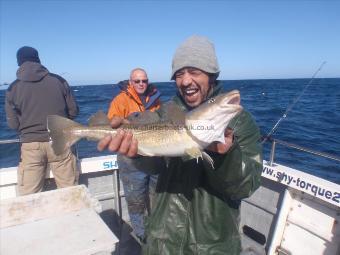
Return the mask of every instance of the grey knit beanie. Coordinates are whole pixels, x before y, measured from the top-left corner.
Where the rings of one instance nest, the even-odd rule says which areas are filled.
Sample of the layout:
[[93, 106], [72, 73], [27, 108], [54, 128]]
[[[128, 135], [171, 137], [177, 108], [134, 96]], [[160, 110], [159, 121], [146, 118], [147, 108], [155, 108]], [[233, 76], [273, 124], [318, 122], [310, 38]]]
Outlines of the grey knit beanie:
[[210, 39], [202, 36], [194, 35], [184, 41], [177, 49], [174, 55], [172, 63], [172, 72], [171, 79], [174, 80], [174, 74], [179, 70], [185, 67], [192, 67], [197, 68], [208, 73], [216, 74], [216, 79], [220, 71], [219, 66], [215, 52], [214, 44], [208, 40]]

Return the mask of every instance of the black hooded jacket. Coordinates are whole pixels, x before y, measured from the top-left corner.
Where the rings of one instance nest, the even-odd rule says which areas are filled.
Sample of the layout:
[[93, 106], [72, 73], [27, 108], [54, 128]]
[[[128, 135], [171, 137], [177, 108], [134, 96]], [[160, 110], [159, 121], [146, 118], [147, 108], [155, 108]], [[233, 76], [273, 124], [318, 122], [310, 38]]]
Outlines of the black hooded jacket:
[[50, 73], [46, 68], [39, 63], [27, 61], [20, 66], [17, 72], [17, 79], [9, 87], [6, 92], [5, 108], [8, 126], [13, 129], [19, 132], [21, 142], [42, 142], [49, 141], [46, 120], [47, 115], [54, 114], [73, 119], [77, 115], [79, 110], [72, 92], [67, 82], [61, 77], [55, 74]]

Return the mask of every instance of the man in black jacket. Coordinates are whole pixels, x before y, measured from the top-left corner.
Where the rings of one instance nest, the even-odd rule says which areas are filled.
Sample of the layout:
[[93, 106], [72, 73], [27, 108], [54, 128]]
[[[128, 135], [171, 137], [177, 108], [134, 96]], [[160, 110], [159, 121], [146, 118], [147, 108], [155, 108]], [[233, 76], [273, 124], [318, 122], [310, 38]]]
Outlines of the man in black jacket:
[[66, 150], [62, 155], [56, 156], [50, 146], [46, 120], [47, 116], [54, 114], [73, 119], [78, 113], [78, 107], [71, 90], [66, 80], [59, 76], [48, 71], [40, 62], [38, 51], [31, 47], [24, 46], [17, 51], [17, 60], [19, 67], [17, 71], [17, 78], [9, 87], [6, 92], [5, 106], [7, 121], [9, 127], [18, 131], [20, 137], [21, 147], [21, 157], [18, 169], [18, 193], [22, 195], [34, 193], [42, 191], [47, 168], [51, 169], [55, 178], [58, 188], [75, 185], [77, 182], [76, 158], [70, 150]]

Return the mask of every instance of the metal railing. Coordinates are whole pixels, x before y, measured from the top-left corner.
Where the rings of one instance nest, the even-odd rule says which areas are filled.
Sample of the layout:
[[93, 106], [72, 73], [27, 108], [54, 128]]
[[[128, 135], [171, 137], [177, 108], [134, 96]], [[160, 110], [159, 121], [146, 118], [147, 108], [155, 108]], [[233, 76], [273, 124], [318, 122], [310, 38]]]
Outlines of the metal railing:
[[338, 156], [313, 150], [307, 148], [291, 143], [286, 142], [281, 140], [269, 138], [271, 139], [267, 139], [272, 142], [272, 144], [270, 154], [270, 158], [269, 165], [272, 166], [274, 162], [275, 155], [276, 149], [276, 144], [279, 144], [285, 146], [289, 148], [293, 148], [297, 150], [305, 152], [321, 157], [333, 160], [338, 161], [340, 162], [340, 157]]
[[[293, 148], [297, 150], [305, 152], [321, 157], [329, 159], [340, 162], [340, 157], [335, 155], [330, 154], [317, 151], [294, 144], [277, 139], [269, 138], [265, 138], [269, 141], [273, 143], [272, 144], [270, 154], [269, 165], [272, 166], [274, 162], [275, 155], [276, 149], [276, 144], [279, 144], [289, 148]], [[0, 140], [0, 145], [3, 144], [19, 143], [21, 141], [18, 139], [8, 139], [6, 140]], [[77, 145], [73, 148], [75, 148], [75, 153], [78, 160], [79, 158]]]
[[18, 139], [10, 139], [6, 140], [0, 140], [0, 144], [7, 144], [14, 143], [18, 143], [21, 141]]
[[[272, 144], [270, 154], [270, 158], [269, 162], [272, 167], [274, 161], [276, 149], [276, 144], [279, 144], [289, 148], [293, 148], [297, 150], [302, 151], [321, 157], [333, 160], [338, 161], [340, 162], [340, 156], [338, 156], [313, 150], [291, 143], [280, 140], [279, 139], [267, 138], [268, 141], [272, 142]], [[7, 139], [3, 140], [0, 140], [0, 145], [3, 144], [20, 143], [19, 139]], [[75, 148], [75, 152], [78, 159], [78, 149], [76, 145]]]

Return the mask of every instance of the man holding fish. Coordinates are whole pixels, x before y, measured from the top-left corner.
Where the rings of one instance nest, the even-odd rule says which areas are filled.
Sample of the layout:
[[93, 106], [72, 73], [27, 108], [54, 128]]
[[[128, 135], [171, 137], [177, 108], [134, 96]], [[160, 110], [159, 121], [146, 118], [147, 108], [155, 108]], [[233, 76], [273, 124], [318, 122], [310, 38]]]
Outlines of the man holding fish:
[[151, 213], [145, 224], [146, 243], [143, 247], [143, 254], [240, 254], [241, 248], [239, 229], [240, 204], [242, 199], [248, 197], [259, 187], [262, 169], [262, 150], [259, 129], [249, 113], [240, 104], [240, 93], [235, 90], [228, 93], [222, 93], [222, 82], [217, 80], [220, 71], [213, 44], [206, 38], [201, 36], [192, 36], [182, 43], [175, 52], [172, 65], [172, 78], [176, 83], [179, 92], [170, 102], [162, 105], [160, 109], [154, 112], [145, 111], [128, 123], [122, 118], [113, 118], [110, 126], [104, 113], [98, 113], [91, 118], [88, 128], [58, 115], [48, 116], [48, 126], [53, 148], [56, 154], [60, 154], [81, 138], [99, 139], [98, 150], [107, 149], [135, 159], [133, 163], [137, 169], [147, 169], [158, 176], [156, 195]]
[[[259, 187], [262, 167], [262, 149], [259, 142], [260, 136], [259, 129], [249, 113], [240, 107], [234, 109], [233, 115], [227, 126], [219, 127], [221, 122], [230, 115], [222, 105], [227, 100], [229, 105], [238, 105], [240, 101], [239, 93], [235, 91], [221, 99], [222, 84], [217, 79], [220, 71], [215, 52], [214, 46], [207, 38], [199, 36], [192, 36], [182, 43], [177, 50], [173, 58], [172, 69], [172, 79], [176, 81], [178, 93], [172, 100], [184, 111], [189, 112], [185, 116], [185, 124], [193, 123], [194, 127], [201, 122], [212, 124], [215, 128], [212, 135], [212, 130], [186, 130], [199, 146], [184, 150], [190, 159], [178, 156], [155, 162], [156, 158], [148, 157], [139, 157], [140, 164], [155, 168], [155, 173], [159, 174], [156, 192], [156, 198], [152, 212], [147, 221], [146, 226], [147, 243], [143, 248], [144, 254], [240, 254], [241, 248], [239, 229], [239, 208], [241, 199], [248, 197]], [[132, 132], [122, 128], [113, 136], [107, 136], [99, 141], [98, 150], [108, 149], [130, 157], [135, 157], [137, 153], [150, 156], [147, 151], [138, 149], [144, 144]], [[219, 113], [207, 120], [204, 112], [209, 110], [209, 104], [220, 104], [209, 115], [214, 115], [214, 111]], [[110, 124], [115, 128], [121, 125], [121, 120], [116, 120]]]

